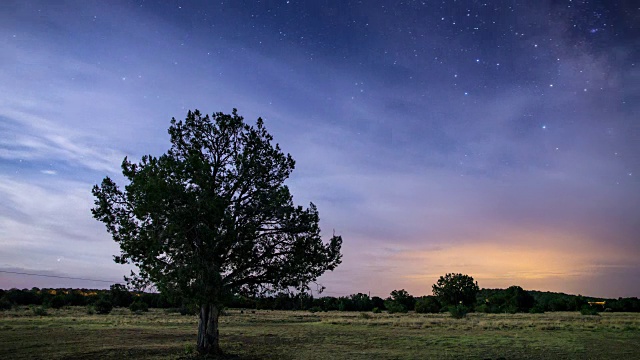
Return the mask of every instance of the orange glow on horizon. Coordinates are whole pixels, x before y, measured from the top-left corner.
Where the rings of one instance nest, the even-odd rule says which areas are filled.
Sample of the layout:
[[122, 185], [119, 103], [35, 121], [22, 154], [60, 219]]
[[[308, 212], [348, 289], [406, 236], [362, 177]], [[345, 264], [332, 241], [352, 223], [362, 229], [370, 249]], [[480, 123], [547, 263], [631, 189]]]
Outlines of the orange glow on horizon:
[[633, 266], [637, 260], [639, 254], [633, 254], [609, 247], [604, 243], [583, 238], [554, 234], [526, 234], [510, 234], [497, 240], [488, 240], [451, 245], [434, 250], [416, 251], [403, 251], [393, 255], [390, 260], [402, 269], [403, 277], [408, 288], [423, 290], [416, 293], [423, 293], [442, 275], [452, 272], [469, 274], [478, 282], [481, 288], [505, 288], [512, 285], [518, 285], [530, 290], [571, 292], [587, 286], [590, 279], [604, 269]]

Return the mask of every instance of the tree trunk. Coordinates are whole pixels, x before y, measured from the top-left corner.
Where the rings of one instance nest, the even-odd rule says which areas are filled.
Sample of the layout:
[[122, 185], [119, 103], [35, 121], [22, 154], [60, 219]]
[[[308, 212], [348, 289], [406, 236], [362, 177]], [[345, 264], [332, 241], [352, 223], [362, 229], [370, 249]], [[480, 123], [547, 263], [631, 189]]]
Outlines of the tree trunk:
[[221, 349], [219, 345], [219, 332], [218, 327], [219, 309], [213, 304], [201, 304], [199, 322], [197, 348], [201, 354], [221, 354]]

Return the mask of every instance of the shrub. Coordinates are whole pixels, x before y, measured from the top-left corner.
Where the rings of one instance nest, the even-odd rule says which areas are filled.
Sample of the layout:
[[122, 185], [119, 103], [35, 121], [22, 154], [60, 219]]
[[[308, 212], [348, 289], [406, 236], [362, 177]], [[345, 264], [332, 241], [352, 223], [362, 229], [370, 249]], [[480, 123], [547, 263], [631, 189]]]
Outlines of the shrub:
[[415, 309], [416, 313], [437, 313], [441, 310], [441, 305], [437, 299], [432, 296], [427, 296], [418, 299], [415, 305]]
[[373, 313], [381, 313], [381, 312], [380, 308], [376, 307], [375, 306], [372, 310]]
[[544, 313], [544, 309], [541, 305], [535, 304], [529, 311], [529, 313], [533, 314], [540, 313]]
[[93, 315], [95, 314], [95, 310], [93, 305], [89, 305], [88, 307], [87, 305], [87, 314], [89, 315]]
[[323, 308], [316, 306], [309, 308], [309, 311], [313, 313], [317, 312], [321, 312]]
[[34, 314], [38, 316], [47, 316], [48, 314], [47, 309], [43, 306], [38, 306], [40, 307], [35, 307], [32, 309]]
[[[180, 314], [184, 316], [189, 315], [196, 315], [197, 311], [196, 307], [192, 305], [183, 305], [183, 306], [179, 308], [179, 310]], [[222, 312], [219, 314], [222, 315]]]
[[54, 309], [59, 309], [66, 305], [66, 301], [64, 296], [62, 295], [57, 295], [48, 299], [46, 303], [48, 307], [50, 307]]
[[587, 305], [585, 305], [581, 308], [580, 312], [582, 315], [589, 316], [598, 316], [599, 314], [598, 309], [595, 307]]
[[386, 302], [385, 300], [385, 306], [387, 309], [389, 313], [407, 313], [408, 309], [404, 305], [397, 302], [391, 300], [387, 300]]
[[450, 306], [448, 310], [450, 314], [453, 318], [460, 319], [465, 317], [469, 311], [469, 309], [465, 306], [461, 304], [459, 304], [454, 306]]
[[147, 303], [144, 302], [139, 300], [136, 300], [129, 305], [129, 309], [133, 312], [135, 313], [140, 312], [148, 312], [149, 310]]
[[195, 349], [194, 345], [190, 343], [191, 344], [186, 344], [184, 348], [184, 354], [187, 355], [191, 355], [195, 353]]
[[100, 299], [95, 302], [94, 307], [95, 310], [97, 314], [109, 314], [113, 308], [113, 304], [109, 300], [105, 299]]
[[0, 310], [10, 310], [12, 307], [12, 303], [5, 299], [0, 299]]

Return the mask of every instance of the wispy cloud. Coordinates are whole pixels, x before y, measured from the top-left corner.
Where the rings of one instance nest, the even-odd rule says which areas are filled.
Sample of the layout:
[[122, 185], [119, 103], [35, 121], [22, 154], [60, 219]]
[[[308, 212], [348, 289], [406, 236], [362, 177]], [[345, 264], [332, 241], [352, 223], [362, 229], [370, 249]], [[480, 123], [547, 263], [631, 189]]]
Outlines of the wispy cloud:
[[112, 241], [102, 226], [91, 217], [90, 209], [93, 205], [90, 190], [91, 185], [77, 182], [55, 179], [40, 183], [28, 183], [2, 175], [0, 179], [0, 196], [3, 200], [0, 206], [0, 235], [3, 250], [0, 254], [0, 267], [11, 267], [41, 271], [51, 271], [70, 276], [78, 275], [104, 277], [107, 273], [109, 278], [129, 272], [127, 267], [116, 265], [109, 254], [119, 253], [117, 244]]

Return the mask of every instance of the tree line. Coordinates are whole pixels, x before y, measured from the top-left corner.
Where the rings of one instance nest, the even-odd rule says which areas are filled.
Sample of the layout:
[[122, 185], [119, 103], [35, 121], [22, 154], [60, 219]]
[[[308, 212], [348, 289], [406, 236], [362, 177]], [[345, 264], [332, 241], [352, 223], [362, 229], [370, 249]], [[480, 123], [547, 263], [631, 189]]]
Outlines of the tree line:
[[[610, 299], [589, 297], [552, 292], [527, 291], [518, 286], [512, 286], [506, 289], [476, 289], [470, 276], [458, 274], [448, 274], [441, 278], [440, 286], [434, 285], [434, 295], [422, 296], [413, 296], [403, 289], [392, 291], [387, 297], [383, 298], [362, 293], [336, 297], [329, 296], [315, 297], [305, 292], [283, 292], [267, 295], [256, 295], [252, 296], [235, 294], [226, 298], [224, 306], [228, 308], [270, 310], [343, 311], [377, 312], [404, 313], [412, 311], [418, 313], [435, 313], [455, 311], [467, 312], [504, 313], [536, 313], [560, 311], [580, 311], [586, 307], [594, 308], [598, 311], [625, 312], [640, 312], [640, 300], [636, 297]], [[0, 290], [0, 309], [5, 310], [17, 306], [33, 305], [51, 308], [60, 308], [66, 306], [83, 306], [94, 307], [97, 303], [101, 306], [130, 308], [134, 311], [143, 311], [149, 308], [173, 309], [185, 315], [197, 313], [196, 307], [187, 300], [173, 297], [160, 293], [130, 291], [122, 284], [114, 284], [109, 290], [89, 289], [20, 289]], [[453, 281], [461, 278], [470, 282], [461, 287]]]

